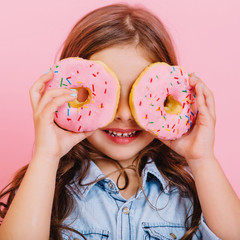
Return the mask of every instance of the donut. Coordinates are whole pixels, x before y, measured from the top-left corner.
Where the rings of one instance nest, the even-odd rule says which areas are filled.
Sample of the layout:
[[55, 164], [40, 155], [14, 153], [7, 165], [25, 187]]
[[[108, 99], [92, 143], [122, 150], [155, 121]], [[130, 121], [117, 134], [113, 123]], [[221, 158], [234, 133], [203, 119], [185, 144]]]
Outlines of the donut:
[[54, 75], [53, 77], [46, 85], [45, 91], [49, 89], [59, 88], [76, 89], [78, 95], [75, 100], [64, 104], [57, 109], [54, 116], [54, 120], [57, 125], [62, 128], [74, 132], [79, 132], [92, 131], [105, 126], [113, 121], [118, 105], [120, 94], [120, 85], [117, 77], [113, 71], [106, 65], [103, 62], [94, 60], [89, 60], [78, 57], [70, 57], [61, 60], [54, 64], [52, 68]]
[[138, 76], [131, 89], [129, 100], [129, 104], [134, 118], [138, 125], [147, 131], [151, 132], [158, 138], [164, 140], [176, 140], [189, 131], [195, 120], [198, 112], [197, 107], [195, 90], [190, 86], [188, 81], [189, 75], [181, 66], [171, 66], [166, 63], [160, 62], [155, 62], [146, 67], [142, 73]]

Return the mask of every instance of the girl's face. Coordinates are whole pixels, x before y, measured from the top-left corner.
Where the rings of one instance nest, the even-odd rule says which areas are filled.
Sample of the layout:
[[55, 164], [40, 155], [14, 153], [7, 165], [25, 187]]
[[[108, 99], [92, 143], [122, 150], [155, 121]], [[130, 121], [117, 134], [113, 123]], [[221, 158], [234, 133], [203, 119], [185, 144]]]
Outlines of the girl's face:
[[146, 66], [152, 63], [147, 57], [147, 55], [142, 48], [129, 45], [120, 45], [112, 47], [100, 51], [94, 54], [90, 58], [90, 60], [100, 60], [106, 64], [114, 71], [118, 78], [121, 86], [120, 98], [118, 107], [114, 121], [104, 128], [96, 130], [92, 135], [87, 138], [92, 145], [103, 153], [111, 158], [121, 162], [123, 164], [131, 164], [140, 150], [147, 146], [154, 138], [154, 136], [140, 128], [134, 120], [129, 105], [129, 96], [131, 88], [136, 79]]

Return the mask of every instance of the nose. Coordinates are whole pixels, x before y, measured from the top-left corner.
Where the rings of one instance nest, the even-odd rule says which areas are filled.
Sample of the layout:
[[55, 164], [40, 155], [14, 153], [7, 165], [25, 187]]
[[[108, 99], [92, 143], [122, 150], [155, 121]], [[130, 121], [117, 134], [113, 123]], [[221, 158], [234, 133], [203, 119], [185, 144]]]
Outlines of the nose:
[[125, 122], [126, 121], [130, 121], [134, 120], [133, 116], [132, 115], [131, 110], [129, 105], [128, 96], [126, 97], [120, 96], [120, 98], [116, 114], [115, 119], [116, 120]]

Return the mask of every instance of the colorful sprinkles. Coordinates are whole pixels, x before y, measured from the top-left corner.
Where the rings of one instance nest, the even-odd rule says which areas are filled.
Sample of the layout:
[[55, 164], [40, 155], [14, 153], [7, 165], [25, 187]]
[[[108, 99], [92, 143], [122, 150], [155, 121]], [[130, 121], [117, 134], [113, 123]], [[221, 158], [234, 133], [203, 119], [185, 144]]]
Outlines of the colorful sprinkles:
[[[177, 114], [170, 114], [165, 111], [165, 107], [162, 99], [164, 95], [164, 91], [161, 91], [161, 86], [158, 81], [152, 81], [154, 80], [149, 73], [142, 76], [138, 85], [141, 86], [138, 90], [136, 86], [134, 95], [137, 100], [137, 104], [133, 106], [136, 108], [137, 119], [138, 118], [138, 114], [142, 114], [142, 119], [139, 124], [148, 130], [153, 132], [161, 139], [175, 139], [180, 137], [192, 127], [192, 123], [195, 119], [197, 114], [196, 99], [196, 93], [189, 87], [188, 78], [188, 73], [184, 71], [181, 67], [177, 66], [172, 66], [167, 65], [167, 68], [170, 68], [170, 76], [168, 84], [165, 89], [166, 93], [166, 97], [170, 95], [177, 101], [182, 104], [182, 112]], [[162, 68], [154, 70], [154, 68], [146, 71], [152, 71], [154, 76], [157, 78], [162, 74], [165, 75], [161, 71]], [[142, 91], [141, 88], [144, 90], [142, 95], [136, 93]], [[165, 130], [160, 132], [160, 127]], [[175, 96], [178, 92], [179, 96]], [[178, 116], [177, 118], [174, 116]]]
[[[74, 100], [73, 102], [66, 103], [63, 108], [59, 108], [54, 115], [56, 121], [57, 118], [57, 123], [61, 123], [67, 125], [62, 127], [72, 131], [78, 132], [83, 131], [88, 131], [86, 127], [92, 127], [92, 122], [96, 122], [96, 114], [98, 114], [102, 111], [108, 112], [110, 107], [114, 106], [106, 101], [104, 103], [103, 95], [104, 93], [106, 99], [115, 94], [114, 91], [119, 91], [117, 85], [114, 85], [115, 89], [113, 92], [113, 85], [108, 81], [116, 82], [111, 74], [107, 75], [106, 72], [108, 71], [100, 64], [95, 64], [88, 60], [77, 58], [77, 62], [72, 62], [76, 59], [71, 58], [72, 63], [67, 63], [68, 59], [64, 59], [59, 62], [53, 67], [54, 75], [55, 73], [53, 80], [48, 82], [47, 88], [59, 88], [76, 89], [82, 87], [87, 88], [90, 97], [89, 100], [82, 104]], [[65, 65], [72, 64], [71, 68], [64, 68], [65, 63]], [[72, 69], [67, 73], [65, 69]], [[106, 71], [102, 75], [101, 71]], [[112, 85], [111, 92], [109, 89]], [[87, 67], [89, 68], [89, 72], [88, 72]], [[75, 122], [77, 124], [71, 124]], [[73, 129], [69, 127], [75, 127]]]

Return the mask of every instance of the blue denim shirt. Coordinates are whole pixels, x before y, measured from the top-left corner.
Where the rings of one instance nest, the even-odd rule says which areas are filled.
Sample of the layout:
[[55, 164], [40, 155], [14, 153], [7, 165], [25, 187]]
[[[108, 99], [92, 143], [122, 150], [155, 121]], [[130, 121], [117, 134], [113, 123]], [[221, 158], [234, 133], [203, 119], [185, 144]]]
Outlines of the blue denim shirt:
[[[115, 182], [108, 177], [96, 183], [86, 186], [80, 186], [75, 183], [71, 184], [69, 189], [73, 195], [76, 202], [76, 207], [72, 214], [64, 220], [64, 225], [69, 225], [83, 234], [89, 240], [144, 240], [155, 240], [159, 239], [164, 240], [170, 240], [179, 239], [185, 234], [184, 224], [186, 215], [191, 203], [189, 199], [180, 195], [177, 187], [170, 190], [167, 186], [168, 182], [163, 177], [158, 170], [154, 162], [147, 163], [142, 172], [142, 178], [143, 188], [147, 197], [151, 203], [159, 209], [155, 211], [146, 200], [141, 189], [133, 196], [127, 200], [122, 197]], [[195, 240], [201, 239], [206, 240], [212, 240], [219, 239], [208, 227], [205, 222], [203, 216], [201, 216], [201, 223], [196, 233], [192, 239]], [[88, 173], [82, 183], [89, 183], [104, 176], [104, 173], [99, 169], [95, 163], [91, 161], [91, 165]], [[62, 235], [64, 240], [71, 240], [84, 239], [78, 234], [63, 230]]]

